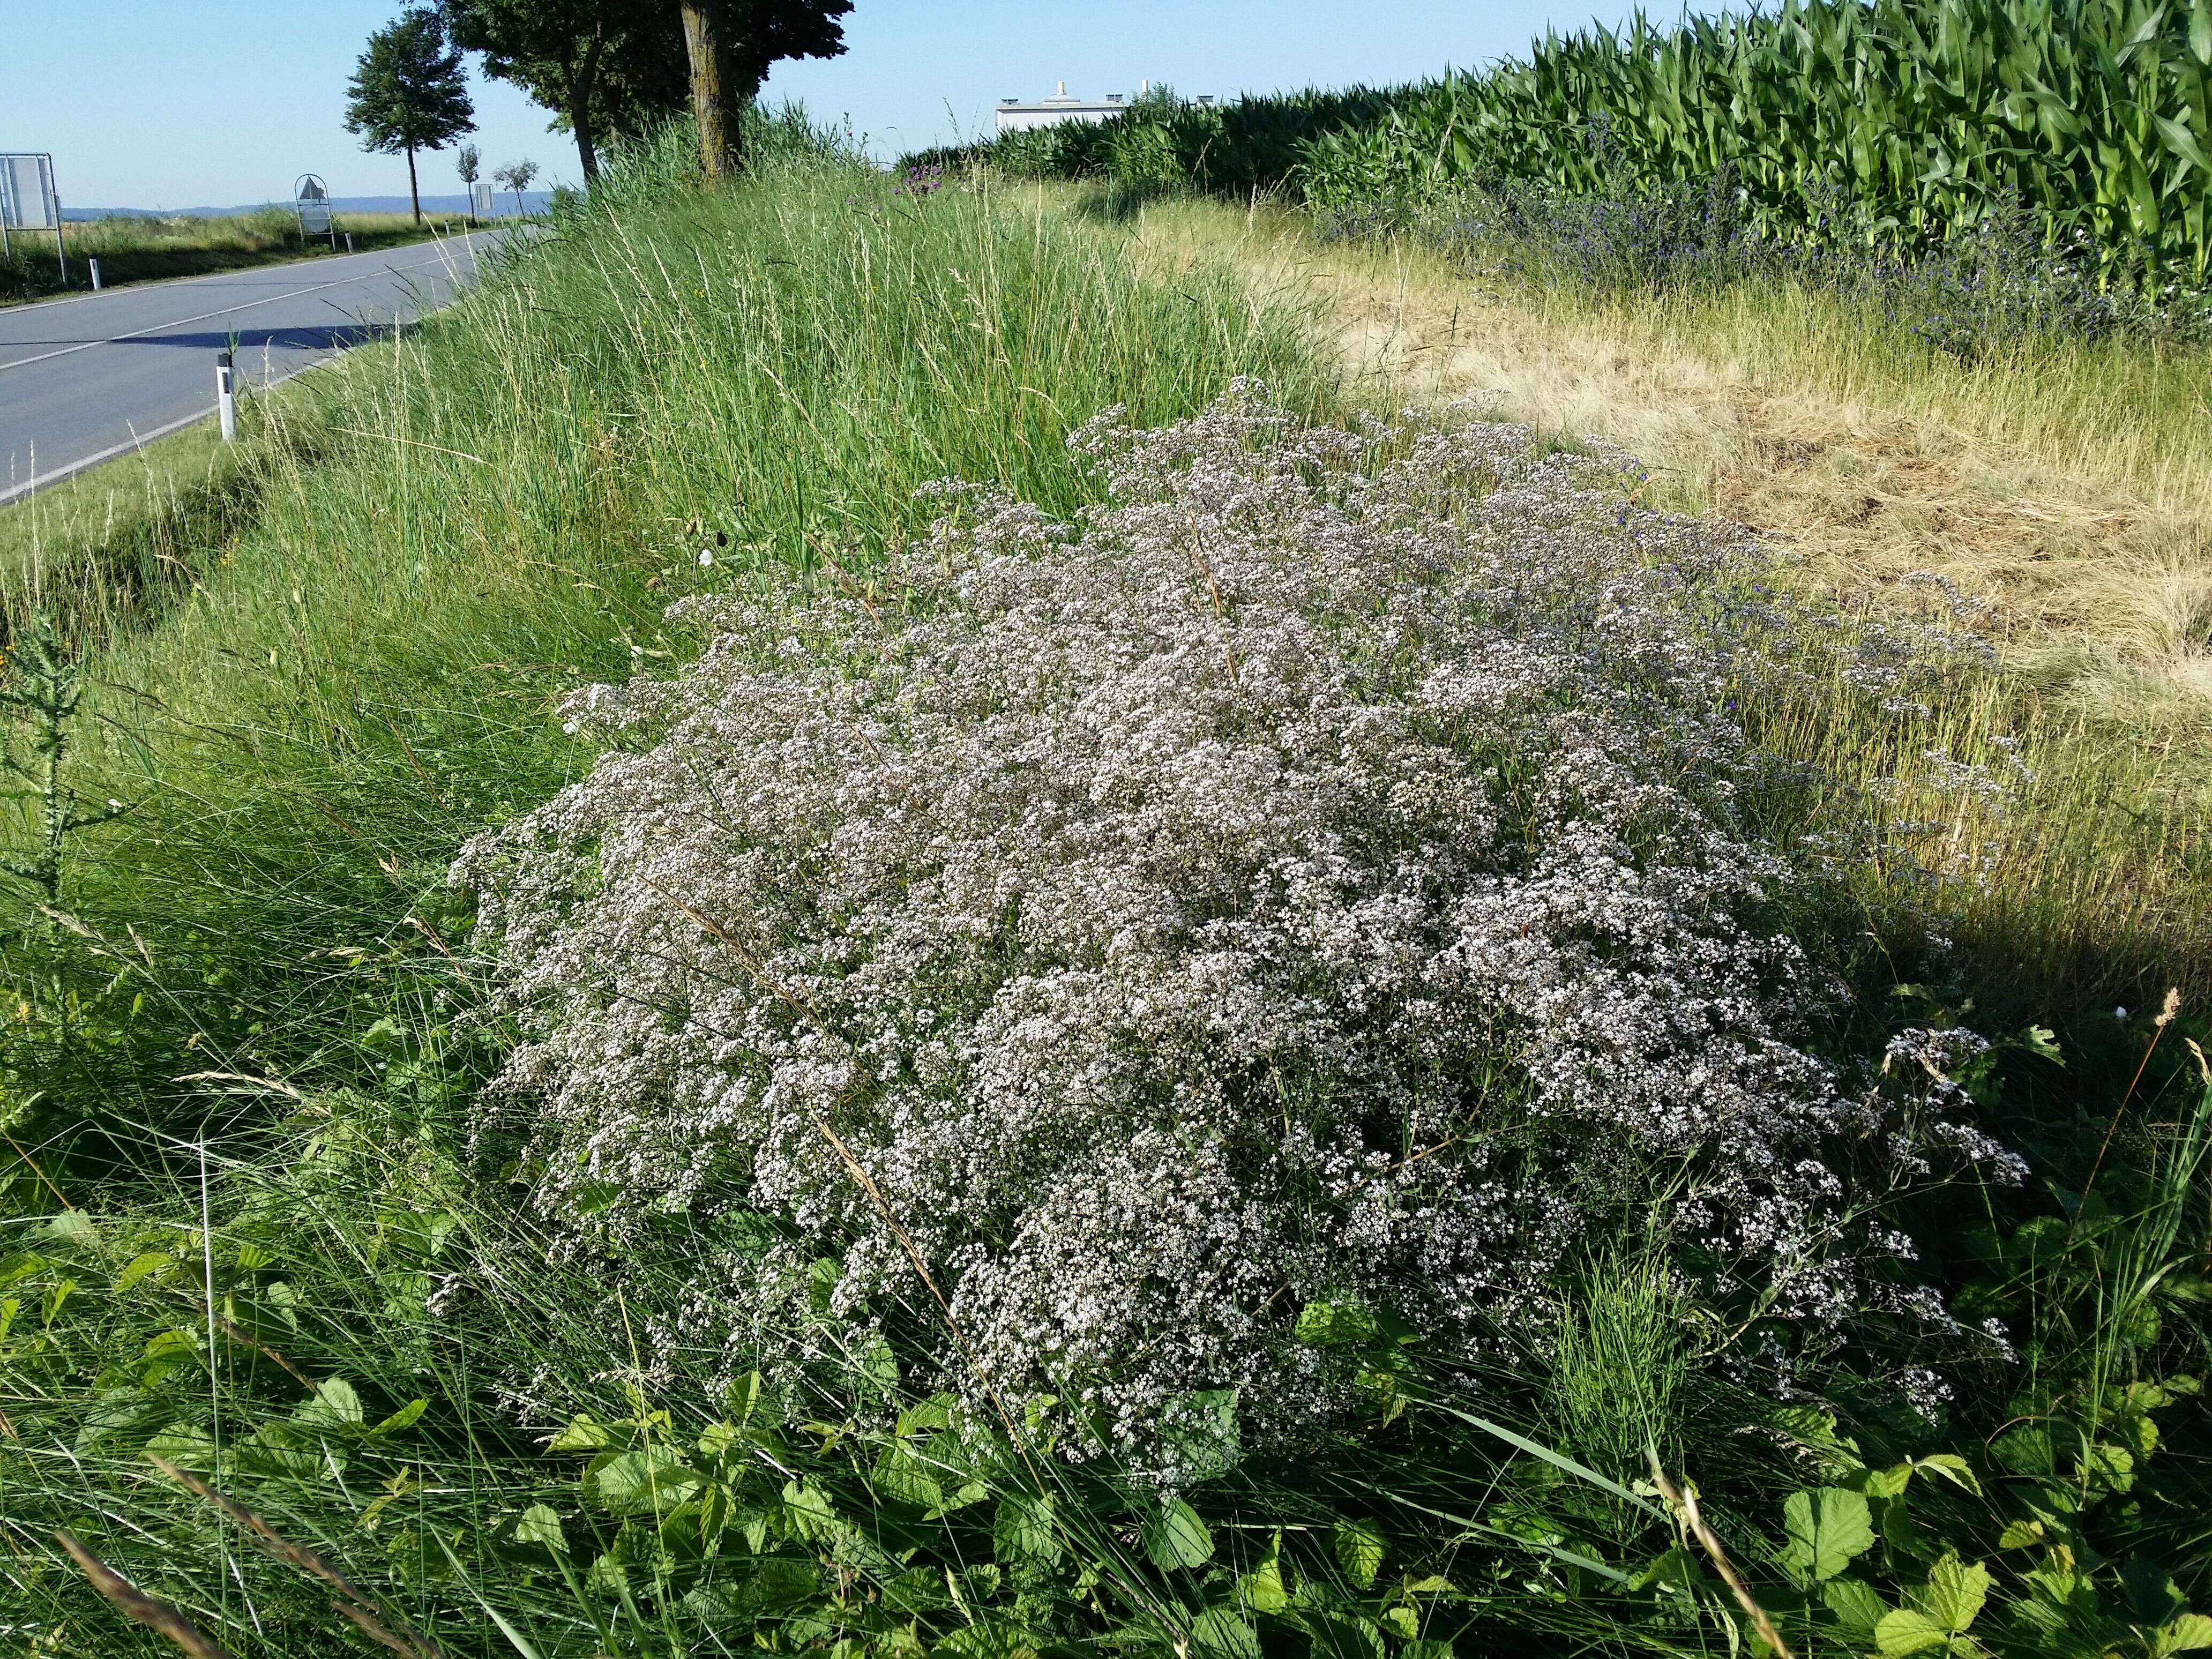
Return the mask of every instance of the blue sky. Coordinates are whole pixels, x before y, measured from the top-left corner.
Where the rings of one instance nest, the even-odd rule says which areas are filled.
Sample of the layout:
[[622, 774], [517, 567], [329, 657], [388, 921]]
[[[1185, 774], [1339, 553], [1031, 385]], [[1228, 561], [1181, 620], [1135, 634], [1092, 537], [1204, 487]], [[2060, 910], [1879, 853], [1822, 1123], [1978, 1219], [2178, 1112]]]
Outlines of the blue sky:
[[[845, 116], [887, 154], [988, 127], [992, 106], [1003, 95], [1041, 96], [1065, 78], [1072, 93], [1133, 92], [1145, 77], [1194, 94], [1399, 80], [1517, 53], [1550, 21], [1564, 28], [1626, 13], [1618, 0], [860, 0], [846, 29], [850, 51], [836, 61], [779, 65], [769, 94], [799, 97], [821, 117]], [[0, 99], [0, 149], [52, 150], [64, 205], [152, 207], [236, 204], [287, 196], [297, 173], [315, 170], [342, 196], [404, 193], [404, 160], [364, 155], [342, 126], [344, 84], [367, 35], [399, 9], [394, 0], [9, 0], [6, 92]], [[478, 137], [487, 167], [528, 155], [554, 180], [576, 179], [574, 149], [518, 91], [489, 82], [477, 88]], [[458, 191], [449, 154], [422, 158], [425, 192]]]

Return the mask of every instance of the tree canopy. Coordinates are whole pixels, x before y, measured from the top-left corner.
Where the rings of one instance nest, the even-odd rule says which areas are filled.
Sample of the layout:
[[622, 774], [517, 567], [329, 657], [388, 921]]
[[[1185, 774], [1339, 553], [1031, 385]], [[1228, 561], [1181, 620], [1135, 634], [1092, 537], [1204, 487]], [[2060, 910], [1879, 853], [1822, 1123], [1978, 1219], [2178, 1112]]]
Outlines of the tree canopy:
[[415, 156], [416, 149], [437, 149], [473, 129], [473, 108], [467, 89], [460, 51], [448, 45], [444, 19], [438, 10], [423, 5], [408, 10], [392, 22], [371, 35], [349, 82], [346, 131], [363, 137], [363, 148], [373, 153], [406, 154], [414, 216], [419, 224], [421, 213]]
[[599, 148], [607, 138], [635, 136], [654, 120], [684, 108], [688, 87], [683, 34], [674, 0], [446, 0], [446, 12], [456, 42], [483, 55], [484, 73], [522, 88], [535, 101], [556, 113], [555, 125], [573, 134], [586, 180], [597, 179]]
[[521, 87], [574, 136], [586, 179], [598, 178], [598, 148], [608, 137], [634, 136], [656, 119], [691, 109], [720, 128], [723, 112], [756, 96], [774, 63], [786, 58], [835, 57], [844, 51], [842, 21], [854, 0], [444, 0], [455, 40], [483, 55], [485, 73]]

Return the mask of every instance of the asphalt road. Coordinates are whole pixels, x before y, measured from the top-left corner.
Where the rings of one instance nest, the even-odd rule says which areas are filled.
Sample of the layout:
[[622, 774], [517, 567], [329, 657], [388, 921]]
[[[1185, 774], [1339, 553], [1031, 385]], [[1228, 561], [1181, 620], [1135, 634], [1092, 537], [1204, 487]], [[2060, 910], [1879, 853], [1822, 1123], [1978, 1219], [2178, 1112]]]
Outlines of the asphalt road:
[[444, 303], [474, 277], [476, 246], [491, 244], [506, 233], [490, 232], [448, 241], [148, 284], [0, 309], [0, 503], [213, 414], [217, 353], [233, 345], [240, 389], [275, 384]]

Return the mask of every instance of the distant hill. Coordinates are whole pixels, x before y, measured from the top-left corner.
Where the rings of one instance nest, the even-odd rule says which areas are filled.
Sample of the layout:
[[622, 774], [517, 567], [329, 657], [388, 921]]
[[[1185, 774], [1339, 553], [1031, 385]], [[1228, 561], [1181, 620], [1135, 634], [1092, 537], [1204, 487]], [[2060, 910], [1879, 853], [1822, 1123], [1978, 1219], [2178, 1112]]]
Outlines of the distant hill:
[[[67, 221], [87, 221], [106, 217], [229, 217], [256, 212], [269, 205], [289, 209], [289, 201], [225, 207], [202, 206], [172, 209], [74, 207], [64, 209], [63, 216]], [[410, 198], [404, 195], [332, 198], [333, 210], [341, 215], [349, 212], [368, 214], [408, 213], [410, 210]], [[424, 214], [459, 215], [467, 211], [467, 198], [460, 194], [425, 195], [421, 198]], [[550, 204], [550, 191], [532, 190], [523, 192], [526, 211], [544, 212]], [[513, 193], [501, 190], [495, 194], [501, 211], [512, 211]]]

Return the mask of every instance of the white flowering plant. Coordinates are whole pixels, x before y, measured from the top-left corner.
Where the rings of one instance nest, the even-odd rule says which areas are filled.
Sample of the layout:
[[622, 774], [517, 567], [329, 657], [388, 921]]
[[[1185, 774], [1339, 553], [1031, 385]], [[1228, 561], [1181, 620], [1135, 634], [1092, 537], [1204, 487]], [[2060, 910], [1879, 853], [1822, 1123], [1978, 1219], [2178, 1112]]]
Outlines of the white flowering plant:
[[1559, 453], [1465, 409], [1344, 429], [1296, 424], [1248, 384], [1191, 421], [1143, 431], [1109, 410], [1072, 439], [1103, 478], [1105, 501], [1067, 523], [989, 489], [946, 483], [933, 533], [857, 577], [842, 568], [676, 606], [708, 642], [681, 673], [580, 691], [563, 711], [611, 743], [587, 778], [462, 851], [452, 878], [471, 890], [515, 1042], [486, 1120], [518, 1139], [535, 1200], [577, 1249], [649, 1249], [656, 1215], [710, 1218], [724, 1239], [656, 1341], [724, 1344], [732, 1370], [799, 1363], [805, 1343], [763, 1334], [829, 1325], [847, 1352], [887, 1346], [913, 1386], [1028, 1413], [1073, 1458], [1111, 1452], [1171, 1484], [1189, 1474], [1190, 1424], [1232, 1395], [1244, 1442], [1291, 1445], [1370, 1403], [1375, 1374], [1316, 1331], [1384, 1319], [1456, 1353], [1554, 1319], [1565, 1268], [1613, 1237], [1653, 1237], [1709, 1351], [1787, 1371], [1869, 1318], [1955, 1343], [1978, 1341], [1913, 1275], [1897, 1204], [1960, 1175], [2018, 1179], [1946, 1069], [1960, 1034], [1910, 1033], [1881, 1066], [1822, 1052], [1845, 987], [1796, 917], [1818, 911], [1826, 855], [1796, 842], [1802, 780], [1747, 744], [1730, 701], [1811, 648], [1789, 615], [1743, 586], [1759, 551], [1744, 532], [1638, 506], [1615, 456]]

